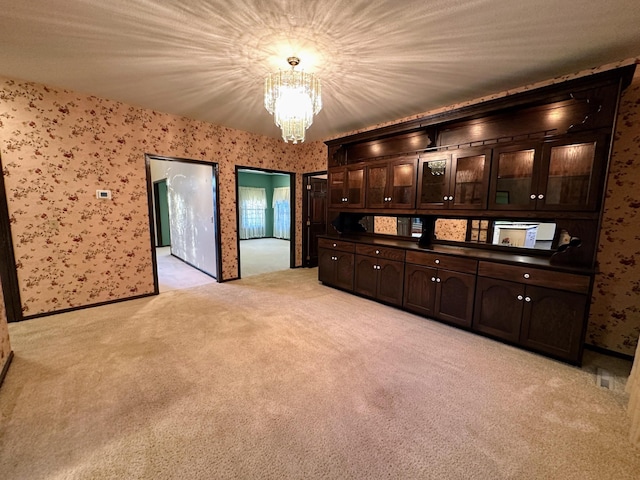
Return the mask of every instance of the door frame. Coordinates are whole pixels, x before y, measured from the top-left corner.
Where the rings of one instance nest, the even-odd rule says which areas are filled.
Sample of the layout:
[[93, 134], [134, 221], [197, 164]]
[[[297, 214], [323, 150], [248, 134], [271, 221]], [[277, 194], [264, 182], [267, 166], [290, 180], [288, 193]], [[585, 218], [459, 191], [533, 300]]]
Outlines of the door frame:
[[[154, 188], [151, 173], [151, 160], [155, 160], [206, 165], [212, 167], [212, 184], [214, 188], [213, 198], [215, 236], [214, 240], [216, 251], [216, 274], [215, 278], [217, 282], [221, 282], [222, 265], [220, 221], [219, 176], [219, 168], [218, 163], [178, 157], [170, 157], [146, 153], [145, 156], [145, 164], [147, 187], [147, 194], [149, 214], [150, 242], [151, 247], [154, 281], [154, 294], [159, 294], [159, 286], [157, 262], [154, 217]], [[203, 271], [206, 275], [212, 275]]]
[[328, 221], [327, 217], [329, 197], [328, 186], [328, 174], [327, 170], [316, 172], [304, 173], [302, 177], [303, 192], [302, 197], [302, 266], [308, 268], [309, 266], [309, 260], [307, 259], [309, 251], [308, 244], [308, 234], [306, 226], [306, 222], [308, 218], [308, 208], [307, 187], [309, 184], [311, 178], [324, 175], [326, 177], [327, 185], [327, 201], [325, 205], [325, 226], [327, 226]]
[[0, 268], [0, 276], [7, 320], [9, 322], [17, 322], [24, 320], [22, 309], [15, 256], [10, 225], [10, 219], [2, 166], [0, 157]]
[[295, 221], [296, 191], [296, 173], [292, 172], [269, 169], [257, 167], [235, 165], [235, 184], [236, 206], [236, 228], [237, 250], [237, 260], [238, 270], [236, 279], [241, 279], [240, 239], [240, 214], [239, 212], [240, 208], [238, 200], [239, 196], [239, 171], [244, 170], [254, 171], [279, 174], [289, 176], [290, 190], [290, 213], [291, 217], [290, 222], [290, 268], [295, 268], [295, 263], [296, 225]]
[[154, 181], [153, 182], [154, 208], [155, 214], [155, 231], [156, 235], [155, 238], [157, 247], [171, 246], [169, 245], [162, 245], [162, 230], [161, 226], [163, 222], [161, 217], [160, 210], [159, 185], [163, 183], [166, 185], [166, 178]]

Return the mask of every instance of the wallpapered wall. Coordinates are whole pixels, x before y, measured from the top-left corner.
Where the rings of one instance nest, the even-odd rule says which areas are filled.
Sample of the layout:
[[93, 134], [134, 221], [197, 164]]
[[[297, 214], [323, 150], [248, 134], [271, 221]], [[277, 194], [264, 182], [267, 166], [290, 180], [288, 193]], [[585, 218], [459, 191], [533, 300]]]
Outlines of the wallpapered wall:
[[5, 365], [8, 360], [11, 349], [5, 308], [4, 299], [2, 292], [2, 284], [0, 279], [0, 371], [1, 373]]
[[[236, 164], [300, 173], [326, 169], [326, 150], [321, 141], [289, 146], [281, 141], [260, 136], [27, 82], [0, 79], [0, 143], [23, 306], [26, 315], [147, 293], [152, 291], [152, 279], [144, 165], [144, 153], [199, 159], [219, 163], [223, 276], [226, 280], [237, 276], [234, 168]], [[640, 173], [640, 71], [623, 97], [613, 155], [599, 257], [602, 272], [597, 276], [587, 342], [632, 356], [640, 329], [640, 282], [633, 273], [640, 250], [640, 227], [636, 226], [640, 199], [640, 189], [636, 187]], [[554, 83], [634, 62], [634, 58], [620, 62], [423, 113], [365, 129], [372, 129]], [[296, 176], [296, 262], [301, 264], [301, 207], [302, 177]], [[94, 201], [96, 188], [113, 188], [115, 201], [106, 204]]]
[[[291, 146], [279, 140], [131, 106], [117, 102], [28, 82], [0, 78], [0, 146], [23, 311], [26, 316], [154, 292], [144, 153], [195, 159], [218, 163], [221, 222], [223, 279], [237, 278], [237, 257], [235, 199], [235, 165], [248, 166], [299, 173], [326, 169], [326, 147], [320, 141]], [[297, 175], [296, 213], [301, 219], [302, 177]], [[298, 219], [296, 234], [296, 260], [301, 265], [301, 223]], [[95, 189], [112, 189], [113, 201], [96, 200]]]

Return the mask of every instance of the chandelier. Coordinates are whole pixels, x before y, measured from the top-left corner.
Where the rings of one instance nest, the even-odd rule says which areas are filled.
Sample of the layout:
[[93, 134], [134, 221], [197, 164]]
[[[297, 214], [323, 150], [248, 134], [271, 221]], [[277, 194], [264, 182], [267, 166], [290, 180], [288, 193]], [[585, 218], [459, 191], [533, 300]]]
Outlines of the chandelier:
[[281, 128], [283, 141], [295, 143], [304, 142], [306, 130], [313, 124], [313, 116], [319, 112], [322, 107], [320, 82], [314, 75], [294, 70], [301, 61], [296, 57], [290, 57], [286, 60], [292, 66], [291, 70], [269, 74], [265, 80], [264, 105], [268, 112], [274, 116], [275, 124]]

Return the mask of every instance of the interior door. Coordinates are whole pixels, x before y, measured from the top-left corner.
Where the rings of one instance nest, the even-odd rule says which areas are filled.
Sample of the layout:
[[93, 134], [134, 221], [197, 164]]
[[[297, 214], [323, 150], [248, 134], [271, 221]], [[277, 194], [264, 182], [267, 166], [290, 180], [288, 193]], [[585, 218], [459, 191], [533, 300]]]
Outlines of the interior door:
[[169, 211], [167, 189], [167, 182], [165, 178], [154, 182], [154, 196], [156, 219], [156, 230], [157, 246], [160, 247], [171, 246]]
[[325, 176], [307, 176], [305, 180], [305, 205], [303, 211], [303, 265], [310, 268], [318, 266], [318, 235], [326, 234], [326, 221], [328, 192], [327, 194], [328, 184]]

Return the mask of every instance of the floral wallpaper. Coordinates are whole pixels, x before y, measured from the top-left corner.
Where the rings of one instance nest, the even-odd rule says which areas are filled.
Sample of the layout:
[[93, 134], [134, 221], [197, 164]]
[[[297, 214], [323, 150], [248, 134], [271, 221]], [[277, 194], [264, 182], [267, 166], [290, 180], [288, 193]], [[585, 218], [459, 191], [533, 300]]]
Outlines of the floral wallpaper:
[[[326, 146], [321, 142], [293, 145], [274, 139], [65, 90], [12, 79], [0, 79], [0, 152], [5, 180], [23, 313], [27, 316], [152, 293], [153, 279], [145, 165], [145, 153], [219, 163], [219, 190], [221, 220], [223, 280], [237, 278], [235, 165], [248, 166], [298, 173], [326, 169]], [[302, 177], [296, 175], [296, 213], [301, 219]], [[301, 220], [296, 222], [296, 263], [301, 265]], [[97, 200], [96, 189], [112, 189], [112, 200]]]
[[[302, 173], [326, 170], [326, 146], [320, 141], [291, 146], [282, 141], [34, 83], [0, 78], [0, 152], [7, 191], [13, 240], [24, 313], [31, 315], [151, 293], [153, 289], [144, 153], [180, 157], [219, 163], [223, 280], [237, 278], [235, 165], [296, 172], [296, 265], [302, 264], [301, 223]], [[640, 178], [640, 78], [638, 74], [623, 96], [609, 179], [599, 257], [601, 271], [596, 278], [587, 342], [632, 356], [640, 329], [640, 283], [633, 273], [640, 250], [640, 227], [636, 227], [640, 197], [635, 178]], [[632, 63], [635, 59], [627, 60], [435, 110], [367, 128], [372, 129], [559, 82]], [[95, 199], [95, 189], [112, 189], [113, 201]], [[7, 338], [0, 327], [0, 338]]]
[[8, 328], [6, 313], [5, 309], [4, 298], [2, 292], [2, 284], [0, 279], [0, 371], [1, 373], [5, 365], [8, 360], [11, 349]]
[[600, 272], [596, 275], [587, 338], [587, 343], [629, 355], [634, 355], [640, 332], [640, 277], [638, 270], [640, 263], [640, 66], [631, 84], [622, 95], [609, 173], [598, 255]]

